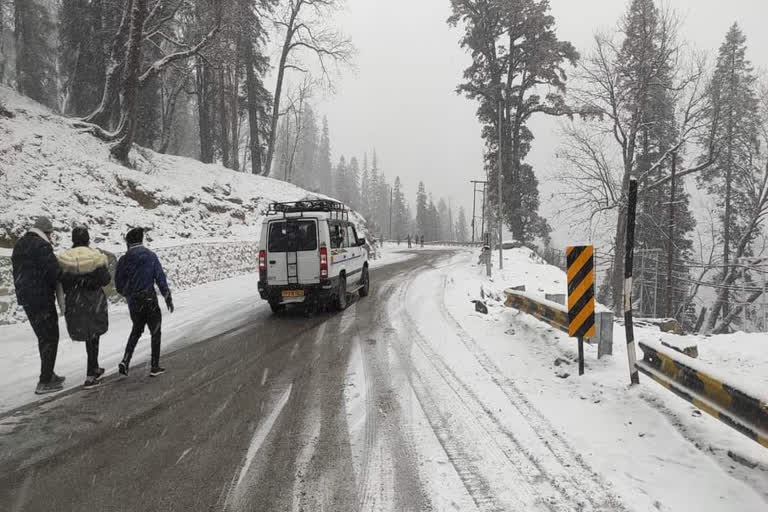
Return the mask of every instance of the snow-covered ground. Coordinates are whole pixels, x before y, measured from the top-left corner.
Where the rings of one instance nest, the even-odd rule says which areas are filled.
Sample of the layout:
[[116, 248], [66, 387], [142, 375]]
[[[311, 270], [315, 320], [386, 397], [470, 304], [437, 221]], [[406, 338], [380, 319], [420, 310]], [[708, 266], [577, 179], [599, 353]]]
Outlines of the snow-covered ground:
[[168, 243], [175, 239], [253, 240], [258, 238], [262, 213], [270, 202], [304, 199], [310, 192], [285, 182], [238, 172], [192, 159], [161, 154], [136, 146], [130, 156], [132, 168], [122, 166], [110, 157], [108, 145], [72, 126], [72, 120], [54, 114], [46, 108], [4, 86], [0, 86], [0, 99], [13, 114], [14, 118], [0, 118], [0, 247], [7, 247], [27, 229], [30, 219], [42, 214], [50, 216], [61, 238], [66, 241], [73, 223], [85, 223], [91, 228], [93, 241], [98, 244], [122, 246], [122, 237], [130, 226], [143, 226], [151, 229], [150, 238]]
[[[576, 341], [525, 314], [503, 307], [503, 288], [524, 284], [530, 293], [564, 293], [566, 282], [564, 272], [546, 264], [528, 249], [505, 250], [505, 269], [499, 276], [496, 264], [492, 281], [476, 263], [477, 256], [465, 256], [442, 276], [446, 308], [468, 335], [459, 351], [469, 350], [483, 370], [502, 374], [498, 379], [503, 385], [505, 379], [525, 396], [558, 435], [562, 435], [595, 471], [609, 480], [617, 494], [628, 500], [634, 510], [768, 511], [768, 451], [641, 375], [641, 385], [630, 389], [623, 329], [617, 325], [614, 335], [614, 356], [597, 360], [596, 347], [586, 346], [586, 376], [578, 377]], [[701, 365], [706, 366], [751, 390], [768, 390], [768, 340], [765, 335], [734, 335], [688, 340], [698, 343]], [[675, 335], [660, 333], [657, 328], [637, 328], [636, 337], [654, 345]], [[480, 287], [500, 300], [488, 299], [490, 315], [477, 314], [469, 300], [480, 298]], [[449, 339], [456, 327], [439, 320], [429, 326], [446, 332], [440, 339]], [[729, 457], [729, 451], [757, 465], [752, 469]], [[421, 287], [441, 286], [437, 283], [422, 283]]]

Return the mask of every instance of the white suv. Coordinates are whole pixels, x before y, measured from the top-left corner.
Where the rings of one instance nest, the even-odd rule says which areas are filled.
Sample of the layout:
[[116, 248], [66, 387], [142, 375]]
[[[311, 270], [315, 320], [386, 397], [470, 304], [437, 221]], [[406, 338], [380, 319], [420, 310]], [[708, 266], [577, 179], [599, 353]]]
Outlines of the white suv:
[[306, 200], [288, 203], [272, 203], [264, 220], [260, 239], [258, 288], [261, 298], [268, 301], [274, 312], [283, 311], [288, 304], [303, 304], [310, 310], [330, 304], [340, 311], [347, 307], [349, 295], [357, 292], [362, 297], [368, 296], [370, 283], [369, 278], [368, 254], [365, 238], [358, 238], [356, 228], [349, 220], [349, 213], [342, 203], [329, 200]]

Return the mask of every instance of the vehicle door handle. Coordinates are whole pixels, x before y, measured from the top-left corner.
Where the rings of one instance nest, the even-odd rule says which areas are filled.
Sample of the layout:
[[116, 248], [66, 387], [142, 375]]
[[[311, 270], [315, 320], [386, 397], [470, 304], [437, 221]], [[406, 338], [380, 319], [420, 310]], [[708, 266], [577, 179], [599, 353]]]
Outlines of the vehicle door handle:
[[272, 265], [276, 264], [276, 260], [271, 260], [270, 259], [269, 264]]

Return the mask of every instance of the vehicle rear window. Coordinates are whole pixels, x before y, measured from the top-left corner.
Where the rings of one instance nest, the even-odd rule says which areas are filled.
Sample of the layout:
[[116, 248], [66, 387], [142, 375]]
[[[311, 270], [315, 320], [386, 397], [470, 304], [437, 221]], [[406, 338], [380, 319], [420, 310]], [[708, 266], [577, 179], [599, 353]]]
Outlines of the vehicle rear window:
[[288, 252], [311, 251], [317, 249], [317, 231], [315, 221], [286, 221], [270, 223], [269, 229], [268, 252]]

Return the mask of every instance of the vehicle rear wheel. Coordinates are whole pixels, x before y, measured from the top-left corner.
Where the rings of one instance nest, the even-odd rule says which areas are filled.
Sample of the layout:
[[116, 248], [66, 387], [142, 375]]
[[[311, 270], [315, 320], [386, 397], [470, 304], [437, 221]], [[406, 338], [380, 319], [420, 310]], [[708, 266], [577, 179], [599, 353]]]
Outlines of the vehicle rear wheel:
[[362, 287], [360, 288], [359, 293], [360, 297], [365, 297], [369, 295], [370, 285], [368, 267], [364, 267], [362, 271], [361, 283], [360, 283]]
[[286, 307], [286, 305], [276, 301], [270, 299], [269, 304], [271, 309], [273, 313], [277, 314], [278, 313], [285, 311]]
[[335, 304], [337, 310], [342, 311], [346, 309], [348, 304], [347, 295], [347, 291], [346, 280], [345, 276], [340, 276], [339, 281]]

